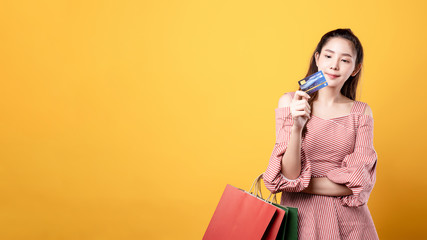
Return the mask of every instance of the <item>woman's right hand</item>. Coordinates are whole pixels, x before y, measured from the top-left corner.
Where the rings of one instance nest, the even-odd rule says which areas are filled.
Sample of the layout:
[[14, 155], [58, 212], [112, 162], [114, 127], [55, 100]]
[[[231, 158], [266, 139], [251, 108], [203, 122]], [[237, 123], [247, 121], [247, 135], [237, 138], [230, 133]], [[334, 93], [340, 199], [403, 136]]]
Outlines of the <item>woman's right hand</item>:
[[293, 119], [293, 127], [297, 129], [298, 130], [302, 130], [302, 129], [310, 117], [311, 112], [311, 108], [308, 102], [308, 100], [310, 97], [307, 93], [299, 90], [298, 89], [295, 93], [290, 105], [291, 114]]

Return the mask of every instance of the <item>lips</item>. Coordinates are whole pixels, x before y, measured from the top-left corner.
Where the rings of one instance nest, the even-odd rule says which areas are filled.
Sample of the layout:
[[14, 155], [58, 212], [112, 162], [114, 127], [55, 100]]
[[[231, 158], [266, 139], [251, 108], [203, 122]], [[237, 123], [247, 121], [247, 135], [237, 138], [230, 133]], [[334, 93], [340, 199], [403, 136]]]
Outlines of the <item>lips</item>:
[[335, 75], [327, 73], [328, 76], [332, 79], [339, 77], [339, 75]]

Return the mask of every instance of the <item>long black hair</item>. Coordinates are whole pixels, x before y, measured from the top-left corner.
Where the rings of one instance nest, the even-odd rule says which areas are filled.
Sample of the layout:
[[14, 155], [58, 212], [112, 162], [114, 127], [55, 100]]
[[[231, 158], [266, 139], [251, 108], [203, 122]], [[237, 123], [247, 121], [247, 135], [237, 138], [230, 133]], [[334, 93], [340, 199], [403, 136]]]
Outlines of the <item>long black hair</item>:
[[[333, 30], [323, 35], [313, 53], [310, 62], [309, 68], [307, 72], [306, 77], [310, 76], [318, 71], [318, 68], [316, 64], [315, 55], [317, 51], [320, 54], [323, 47], [331, 38], [338, 37], [346, 39], [352, 42], [355, 50], [357, 54], [355, 66], [357, 67], [359, 64], [363, 65], [363, 59], [364, 55], [363, 48], [359, 40], [349, 28], [344, 29], [339, 29]], [[362, 71], [362, 67], [355, 76], [350, 76], [348, 80], [347, 79], [340, 91], [343, 95], [355, 101], [357, 88]], [[308, 95], [312, 98], [309, 98], [308, 102], [312, 110], [313, 108], [313, 101], [317, 99], [318, 93], [317, 91]], [[306, 125], [305, 125], [302, 132], [302, 135], [305, 136], [306, 130]], [[301, 90], [301, 88], [298, 89]]]

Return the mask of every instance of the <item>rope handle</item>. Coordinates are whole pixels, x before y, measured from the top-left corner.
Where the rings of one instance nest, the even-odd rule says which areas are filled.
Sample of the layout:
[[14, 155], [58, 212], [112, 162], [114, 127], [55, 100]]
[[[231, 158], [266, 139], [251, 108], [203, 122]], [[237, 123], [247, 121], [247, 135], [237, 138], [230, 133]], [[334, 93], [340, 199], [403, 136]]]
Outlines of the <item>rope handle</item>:
[[[259, 197], [263, 199], [261, 190], [260, 186], [260, 182], [263, 176], [263, 174], [260, 174], [253, 182], [253, 183], [249, 191], [249, 193], [255, 196]], [[255, 193], [252, 192], [252, 189], [254, 189]]]
[[[278, 204], [277, 200], [276, 193], [274, 194], [270, 192], [269, 197], [265, 200], [267, 201], [271, 203], [272, 203], [273, 200], [275, 204]], [[271, 201], [270, 199], [273, 194], [273, 198]]]
[[[261, 186], [261, 179], [263, 179], [263, 174], [265, 173], [261, 173], [253, 182], [251, 187], [249, 191], [249, 193], [267, 202], [271, 203], [274, 201], [275, 204], [278, 204], [277, 201], [276, 193], [272, 194], [271, 191], [267, 199], [265, 199], [262, 197]], [[254, 189], [254, 193], [253, 194], [252, 189]], [[270, 201], [271, 196], [273, 196], [273, 197]]]

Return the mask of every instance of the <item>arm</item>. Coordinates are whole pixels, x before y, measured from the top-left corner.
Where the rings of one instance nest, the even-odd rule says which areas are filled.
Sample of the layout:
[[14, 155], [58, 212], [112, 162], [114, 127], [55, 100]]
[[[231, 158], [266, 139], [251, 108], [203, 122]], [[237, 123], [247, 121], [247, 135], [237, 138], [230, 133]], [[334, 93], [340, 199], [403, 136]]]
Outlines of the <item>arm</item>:
[[331, 181], [328, 178], [324, 177], [320, 177], [318, 178], [312, 178], [308, 187], [302, 191], [302, 192], [310, 194], [314, 194], [328, 196], [345, 196], [350, 195], [353, 193], [346, 185], [342, 184], [338, 184]]
[[374, 122], [371, 109], [366, 104], [365, 113], [359, 116], [359, 123], [356, 134], [356, 140], [353, 153], [346, 155], [342, 162], [342, 166], [327, 173], [326, 177], [331, 181], [338, 184], [345, 184], [353, 193], [350, 195], [340, 197], [342, 205], [350, 207], [358, 207], [366, 204], [376, 181], [376, 176], [377, 154], [373, 145], [373, 135]]
[[[318, 178], [312, 178], [310, 183], [308, 187], [301, 192], [312, 194], [323, 195], [328, 196], [345, 196], [352, 195], [353, 191], [344, 184], [338, 184], [334, 182], [333, 182], [326, 177], [322, 177]], [[371, 109], [367, 106], [364, 114], [372, 117], [372, 113]]]
[[[300, 146], [302, 144], [297, 142], [301, 139], [301, 134], [294, 134], [292, 129], [293, 125], [293, 121], [289, 105], [286, 107], [286, 101], [279, 100], [279, 106], [283, 106], [275, 109], [276, 119], [276, 142], [270, 158], [268, 166], [263, 176], [265, 185], [273, 194], [281, 191], [292, 192], [300, 192], [308, 186], [311, 178], [311, 163], [305, 160], [305, 156], [302, 158]], [[290, 176], [288, 171], [286, 171], [287, 176], [291, 178], [297, 177], [294, 179], [288, 179], [283, 173], [282, 169], [289, 166], [292, 170]], [[289, 156], [293, 155], [296, 159], [290, 159], [286, 162], [284, 167], [282, 161], [287, 152]], [[290, 103], [290, 96], [286, 94], [282, 98], [288, 98]], [[292, 147], [292, 150], [287, 150]]]
[[[298, 128], [293, 124], [290, 131], [291, 132], [290, 137], [287, 148], [281, 160], [281, 173], [288, 179], [293, 180], [297, 179], [301, 172], [301, 153], [302, 129]], [[292, 100], [291, 96], [287, 94], [280, 98], [279, 103], [279, 108], [284, 107], [289, 107]]]

